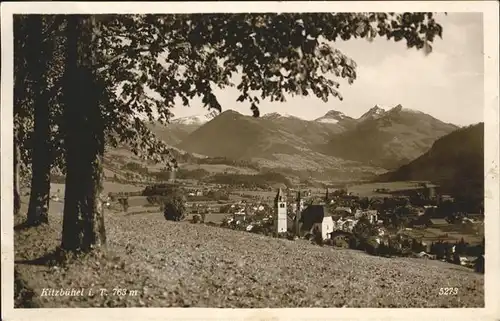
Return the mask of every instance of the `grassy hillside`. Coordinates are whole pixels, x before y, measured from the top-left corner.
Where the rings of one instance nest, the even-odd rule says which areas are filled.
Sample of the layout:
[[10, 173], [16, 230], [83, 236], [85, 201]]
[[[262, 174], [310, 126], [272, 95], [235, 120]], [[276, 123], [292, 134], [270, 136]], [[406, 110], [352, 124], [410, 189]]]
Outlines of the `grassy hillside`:
[[323, 150], [327, 154], [351, 160], [358, 161], [388, 169], [394, 169], [414, 159], [429, 149], [435, 140], [449, 133], [458, 127], [442, 122], [429, 115], [420, 112], [403, 109], [400, 105], [394, 108], [375, 117], [368, 115], [364, 116], [353, 129], [333, 136]]
[[429, 151], [395, 171], [382, 175], [380, 179], [389, 181], [394, 180], [428, 180], [440, 184], [442, 192], [449, 192], [459, 196], [465, 196], [482, 199], [484, 192], [484, 122], [471, 126], [459, 129], [437, 140]]
[[[51, 214], [50, 225], [28, 230], [16, 231], [15, 236], [16, 302], [15, 307], [33, 306], [45, 308], [66, 307], [201, 307], [224, 308], [367, 307], [484, 307], [484, 276], [461, 267], [444, 263], [414, 259], [373, 257], [361, 252], [313, 245], [306, 241], [291, 241], [204, 225], [165, 221], [160, 213], [126, 215], [121, 212], [106, 216], [106, 228], [108, 236], [107, 253], [77, 259], [64, 266], [52, 266], [45, 260], [31, 261], [49, 254], [60, 243], [61, 215]], [[94, 296], [54, 297], [39, 296], [43, 288], [82, 288], [94, 290]], [[102, 296], [97, 294], [98, 288], [106, 288], [111, 295], [114, 288], [136, 291], [136, 295], [119, 296], [115, 295]], [[458, 287], [458, 294], [453, 296], [438, 295], [440, 287]]]

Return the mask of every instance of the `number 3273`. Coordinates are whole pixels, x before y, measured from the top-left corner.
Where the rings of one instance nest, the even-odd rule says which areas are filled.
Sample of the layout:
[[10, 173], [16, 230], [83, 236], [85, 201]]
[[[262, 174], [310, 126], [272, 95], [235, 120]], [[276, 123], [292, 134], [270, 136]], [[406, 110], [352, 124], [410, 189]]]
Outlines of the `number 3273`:
[[439, 289], [439, 293], [440, 297], [442, 295], [446, 296], [451, 295], [457, 295], [458, 293], [458, 288], [454, 287], [456, 288], [451, 287], [447, 287], [445, 288], [441, 288]]

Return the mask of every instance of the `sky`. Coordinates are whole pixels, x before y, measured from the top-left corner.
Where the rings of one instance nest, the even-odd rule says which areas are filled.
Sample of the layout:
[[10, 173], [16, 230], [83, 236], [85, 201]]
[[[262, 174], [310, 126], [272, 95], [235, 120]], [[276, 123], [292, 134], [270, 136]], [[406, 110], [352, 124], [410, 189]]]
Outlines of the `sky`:
[[[443, 26], [443, 39], [435, 39], [432, 53], [426, 56], [423, 51], [407, 49], [405, 41], [397, 42], [389, 41], [384, 38], [377, 38], [372, 43], [364, 39], [357, 39], [334, 43], [335, 47], [357, 62], [357, 78], [351, 86], [345, 81], [340, 81], [341, 85], [339, 90], [343, 97], [343, 102], [332, 97], [326, 103], [315, 97], [295, 97], [287, 96], [287, 101], [283, 103], [264, 101], [259, 106], [261, 115], [272, 112], [292, 115], [305, 119], [312, 120], [320, 117], [330, 110], [340, 111], [351, 117], [358, 117], [375, 105], [388, 109], [400, 104], [405, 108], [422, 111], [446, 122], [462, 126], [483, 121], [484, 90], [483, 33], [483, 24], [482, 13], [458, 13], [438, 14], [435, 19]], [[215, 91], [223, 110], [232, 109], [244, 114], [251, 115], [249, 104], [235, 101], [239, 95], [236, 88]], [[176, 118], [195, 115], [202, 115], [210, 112], [197, 100], [193, 100], [190, 107], [179, 106], [172, 110]]]

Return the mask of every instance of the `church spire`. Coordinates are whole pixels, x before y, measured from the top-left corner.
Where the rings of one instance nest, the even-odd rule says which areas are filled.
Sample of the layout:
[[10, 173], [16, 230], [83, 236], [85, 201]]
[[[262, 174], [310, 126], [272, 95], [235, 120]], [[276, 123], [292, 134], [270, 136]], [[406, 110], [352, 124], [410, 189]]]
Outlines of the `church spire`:
[[326, 188], [325, 199], [325, 203], [328, 203], [329, 199], [329, 192], [328, 188]]
[[285, 199], [284, 194], [281, 188], [279, 188], [277, 194], [275, 198], [275, 202], [278, 203], [276, 202], [281, 202], [285, 201]]

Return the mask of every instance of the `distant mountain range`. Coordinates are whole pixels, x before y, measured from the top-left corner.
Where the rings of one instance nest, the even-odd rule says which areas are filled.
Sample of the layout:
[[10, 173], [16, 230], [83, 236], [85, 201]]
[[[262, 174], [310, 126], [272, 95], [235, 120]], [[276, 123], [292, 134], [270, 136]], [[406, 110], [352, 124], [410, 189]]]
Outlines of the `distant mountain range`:
[[199, 164], [201, 158], [211, 157], [214, 165], [218, 159], [227, 164], [234, 160], [236, 164], [255, 164], [263, 171], [270, 170], [292, 175], [297, 179], [327, 181], [373, 180], [373, 179], [389, 181], [400, 180], [429, 180], [440, 184], [444, 190], [457, 195], [461, 193], [472, 194], [481, 197], [484, 189], [483, 172], [484, 146], [483, 123], [463, 128], [443, 122], [427, 114], [398, 106], [387, 109], [375, 106], [358, 118], [350, 117], [338, 111], [330, 110], [325, 115], [314, 120], [304, 120], [296, 116], [270, 113], [257, 118], [244, 115], [232, 110], [227, 110], [221, 113], [213, 112], [206, 115], [174, 119], [166, 126], [154, 123], [148, 126], [154, 133], [173, 148], [181, 164]]
[[252, 160], [269, 167], [312, 168], [316, 170], [329, 166], [335, 166], [338, 161], [333, 157], [328, 158], [318, 153], [312, 147], [326, 142], [331, 135], [342, 132], [344, 130], [341, 126], [311, 121], [306, 121], [296, 117], [282, 116], [277, 114], [265, 115], [259, 118], [243, 115], [232, 110], [227, 110], [217, 117], [201, 126], [185, 138], [177, 147], [186, 151], [214, 157], [225, 157], [238, 160]]
[[391, 181], [414, 180], [423, 181], [432, 181], [440, 185], [443, 192], [447, 192], [457, 196], [464, 196], [475, 198], [479, 200], [483, 198], [484, 190], [484, 122], [474, 125], [458, 129], [436, 140], [430, 149], [425, 153], [414, 160], [394, 171], [381, 175], [378, 180]]
[[356, 120], [355, 126], [337, 135], [333, 135], [327, 144], [321, 148], [321, 153], [349, 160], [357, 161], [387, 169], [394, 169], [414, 159], [427, 151], [437, 139], [459, 128], [454, 125], [445, 123], [425, 113], [404, 108], [400, 105], [386, 111], [376, 105]]
[[327, 170], [356, 176], [360, 173], [379, 173], [393, 169], [414, 159], [427, 151], [437, 139], [455, 130], [457, 126], [445, 123], [424, 113], [404, 108], [399, 105], [387, 111], [376, 105], [356, 120], [336, 110], [330, 110], [323, 116], [311, 121], [294, 116], [270, 113], [257, 118], [244, 115], [232, 110], [200, 116], [187, 117], [175, 119], [167, 126], [153, 126], [153, 131], [161, 138], [171, 145], [188, 152], [214, 157], [224, 157], [237, 160], [250, 160], [264, 167], [317, 171]]

